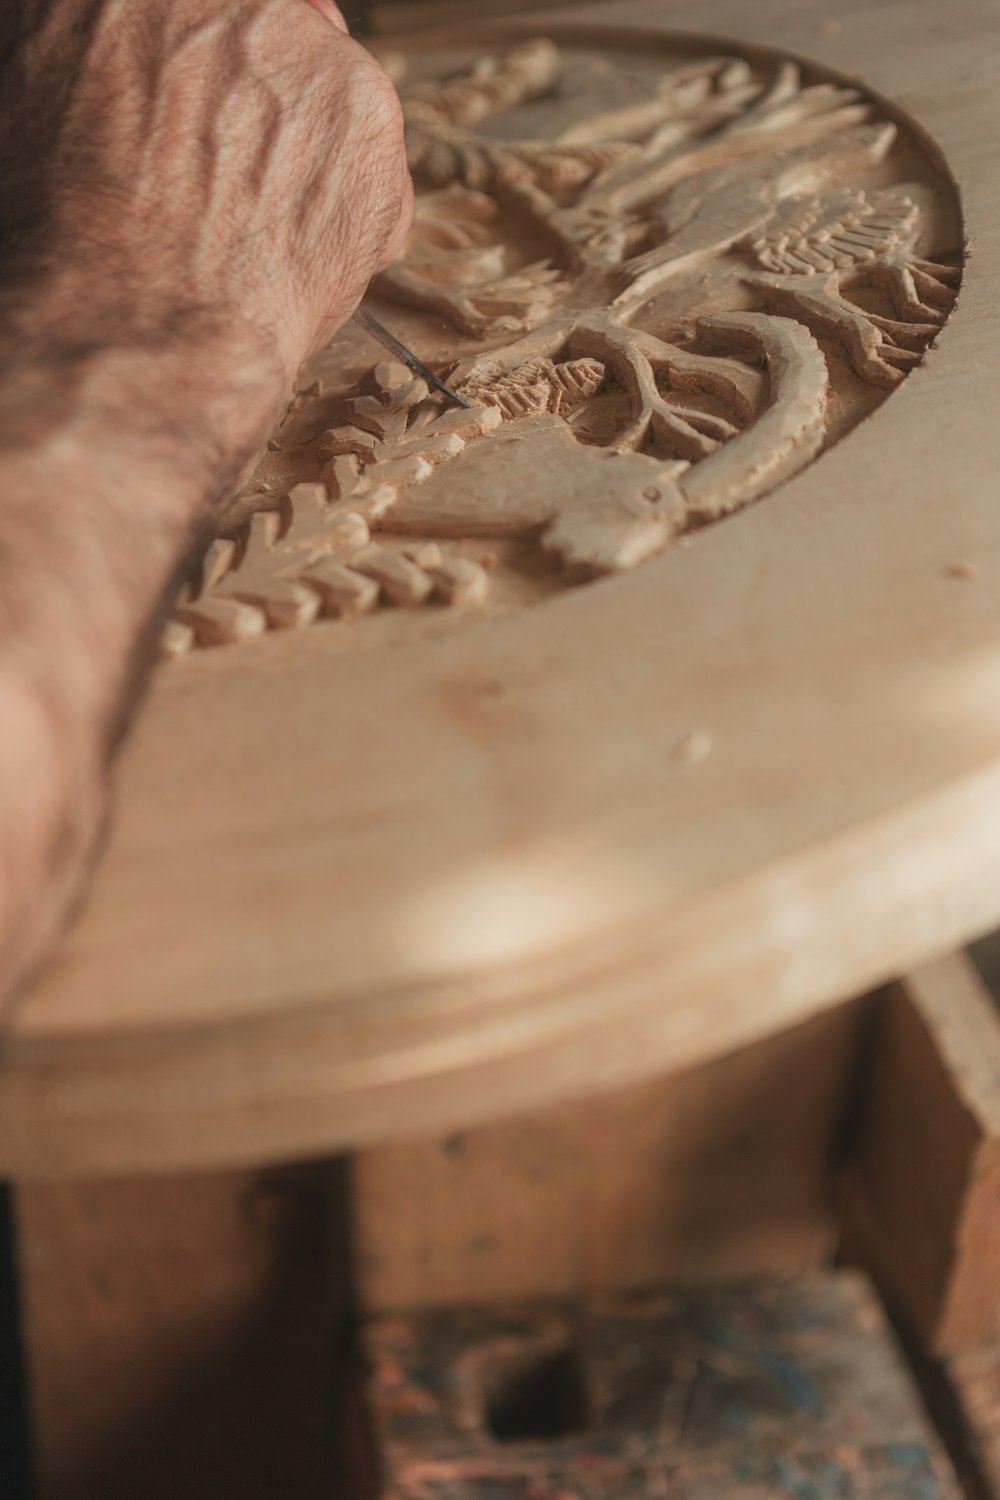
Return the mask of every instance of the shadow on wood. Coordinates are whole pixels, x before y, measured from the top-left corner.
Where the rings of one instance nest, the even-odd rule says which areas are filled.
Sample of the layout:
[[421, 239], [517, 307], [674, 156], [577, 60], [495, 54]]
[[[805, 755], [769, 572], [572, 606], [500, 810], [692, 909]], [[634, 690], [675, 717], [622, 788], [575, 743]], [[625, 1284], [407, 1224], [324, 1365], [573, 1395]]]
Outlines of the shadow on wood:
[[337, 1491], [334, 1371], [335, 1311], [331, 1304], [329, 1168], [314, 1166], [265, 1172], [96, 1184], [27, 1186], [17, 1191], [22, 1275], [40, 1500], [223, 1500], [326, 1500]]
[[433, 1142], [401, 1143], [359, 1152], [352, 1160], [360, 1301], [368, 1312], [495, 1302], [527, 1297], [562, 1296], [657, 1284], [665, 1278], [686, 1281], [805, 1270], [827, 1261], [835, 1241], [835, 1164], [868, 1013], [867, 1001], [850, 1003], [700, 1068]]
[[845, 1254], [875, 1275], [890, 1307], [930, 1355], [950, 1355], [1000, 1340], [1000, 1019], [993, 999], [967, 955], [957, 953], [911, 974], [890, 988], [877, 1026], [856, 1147], [846, 1181]]

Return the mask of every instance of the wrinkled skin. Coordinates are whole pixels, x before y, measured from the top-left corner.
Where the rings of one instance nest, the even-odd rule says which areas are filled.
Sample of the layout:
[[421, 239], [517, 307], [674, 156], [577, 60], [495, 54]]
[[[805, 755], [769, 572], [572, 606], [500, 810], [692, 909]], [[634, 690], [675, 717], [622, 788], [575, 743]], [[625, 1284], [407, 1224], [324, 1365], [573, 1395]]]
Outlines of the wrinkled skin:
[[12, 996], [57, 933], [80, 888], [104, 819], [108, 762], [146, 668], [160, 608], [182, 558], [267, 442], [300, 362], [352, 312], [372, 275], [392, 259], [406, 234], [412, 206], [398, 101], [381, 68], [351, 39], [332, 0], [7, 0], [0, 16], [0, 669], [0, 999]]

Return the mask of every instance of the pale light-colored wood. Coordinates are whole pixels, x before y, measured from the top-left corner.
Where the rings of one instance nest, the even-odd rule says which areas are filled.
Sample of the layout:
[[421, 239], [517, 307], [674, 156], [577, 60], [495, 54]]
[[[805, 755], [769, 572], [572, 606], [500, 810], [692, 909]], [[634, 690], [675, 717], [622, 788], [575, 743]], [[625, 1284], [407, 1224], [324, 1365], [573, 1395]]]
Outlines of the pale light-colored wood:
[[325, 1168], [193, 1178], [22, 1186], [17, 1193], [18, 1239], [39, 1500], [218, 1500], [222, 1495], [264, 1500], [280, 1494], [318, 1500], [334, 1492], [332, 1357], [334, 1336], [328, 1291]]
[[[463, 543], [520, 541], [557, 592], [582, 577], [629, 570], [770, 493], [871, 412], [917, 366], [952, 309], [961, 273], [959, 216], [954, 191], [907, 125], [864, 91], [803, 70], [797, 62], [676, 52], [653, 63], [624, 51], [616, 61], [537, 37], [490, 53], [469, 48], [463, 67], [394, 54], [407, 125], [407, 153], [418, 191], [413, 228], [398, 260], [376, 278], [371, 293], [415, 314], [421, 349], [449, 353], [448, 385], [464, 405], [457, 410], [403, 365], [383, 361], [363, 375], [361, 395], [337, 373], [348, 344], [340, 337], [312, 363], [265, 460], [220, 526], [235, 533], [216, 543], [183, 592], [174, 619], [204, 648], [240, 642], [267, 629], [300, 629], [319, 616], [428, 605], [436, 595], [432, 565], [471, 562], [454, 548]], [[173, 657], [188, 638], [170, 629], [165, 646]], [[520, 572], [520, 556], [503, 560], [501, 575]]]
[[[575, 591], [531, 592], [532, 606], [475, 619], [403, 610], [274, 634], [174, 662], [156, 680], [119, 771], [119, 817], [81, 923], [17, 1015], [0, 1067], [0, 1162], [6, 1172], [64, 1173], [257, 1158], [456, 1127], [679, 1068], [750, 1041], [951, 947], [1000, 918], [1000, 518], [995, 495], [1000, 270], [990, 250], [998, 231], [994, 165], [1000, 14], [971, 0], [941, 10], [929, 0], [873, 5], [830, 2], [709, 0], [692, 15], [678, 2], [582, 9], [572, 25], [613, 20], [596, 50], [635, 38], [646, 54], [671, 26], [810, 57], [899, 105], [941, 152], [960, 187], [972, 251], [958, 305], [926, 360], [873, 416], [759, 506], [626, 574]], [[342, 378], [361, 376], [372, 352], [348, 341]], [[676, 750], [695, 735], [712, 750], [691, 765]]]
[[845, 1239], [850, 1254], [868, 1264], [878, 1277], [889, 1300], [930, 1353], [940, 1354], [996, 1344], [1000, 1336], [1000, 1016], [993, 998], [966, 955], [953, 955], [907, 977], [892, 988], [875, 1038], [856, 1155], [849, 1172]]
[[829, 1262], [836, 1234], [834, 1164], [868, 1007], [858, 1002], [834, 1010], [731, 1056], [670, 1078], [432, 1142], [375, 1147], [352, 1158], [353, 1202], [359, 1297], [372, 1313], [582, 1295], [650, 1286], [803, 1271]]

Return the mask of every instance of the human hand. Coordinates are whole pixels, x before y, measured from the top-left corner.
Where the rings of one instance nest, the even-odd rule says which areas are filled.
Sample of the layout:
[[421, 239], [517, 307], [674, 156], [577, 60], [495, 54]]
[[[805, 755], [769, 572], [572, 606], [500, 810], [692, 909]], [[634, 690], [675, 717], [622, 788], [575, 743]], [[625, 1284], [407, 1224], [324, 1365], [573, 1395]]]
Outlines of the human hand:
[[120, 340], [237, 330], [279, 358], [287, 378], [306, 353], [352, 311], [372, 275], [393, 257], [408, 226], [412, 193], [403, 153], [400, 108], [391, 84], [376, 62], [352, 40], [330, 0], [144, 0], [13, 0], [23, 35], [12, 50], [10, 13], [0, 21], [0, 88], [9, 105], [0, 142], [7, 220], [0, 265], [33, 295], [34, 326], [56, 314]]
[[176, 567], [218, 501], [226, 499], [267, 441], [300, 361], [350, 315], [372, 275], [392, 258], [408, 227], [411, 201], [398, 102], [382, 70], [351, 38], [328, 0], [8, 0], [0, 16], [0, 177], [4, 215], [0, 236], [0, 995], [21, 979], [60, 924], [100, 827], [107, 757], [143, 669], [160, 604]]

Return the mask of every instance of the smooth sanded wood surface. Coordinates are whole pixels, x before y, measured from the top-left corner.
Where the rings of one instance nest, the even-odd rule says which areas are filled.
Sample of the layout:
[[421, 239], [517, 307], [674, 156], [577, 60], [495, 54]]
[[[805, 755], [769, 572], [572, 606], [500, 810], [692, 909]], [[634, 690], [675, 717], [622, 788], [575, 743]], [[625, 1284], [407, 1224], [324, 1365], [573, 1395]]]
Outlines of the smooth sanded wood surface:
[[839, 1006], [745, 1049], [680, 1073], [431, 1141], [393, 1142], [354, 1153], [351, 1164], [358, 1297], [367, 1314], [616, 1293], [666, 1282], [686, 1284], [765, 1275], [792, 1275], [830, 1264], [838, 1236], [838, 1159], [862, 1044], [869, 1027], [872, 1005], [866, 999]]
[[[16, 1014], [0, 1060], [0, 1169], [8, 1173], [76, 1173], [258, 1159], [448, 1129], [688, 1065], [749, 1041], [954, 945], [1000, 920], [1000, 502], [997, 489], [1000, 272], [994, 141], [1000, 124], [1000, 11], [976, 0], [856, 3], [708, 0], [697, 11], [697, 32], [802, 54], [885, 95], [930, 136], [959, 184], [971, 248], [959, 304], [925, 361], [870, 419], [762, 504], [631, 573], [562, 594], [527, 610], [394, 640], [336, 625], [196, 654], [159, 673], [120, 765], [114, 833], [84, 913], [53, 964]], [[629, 28], [692, 30], [690, 6], [659, 2], [583, 7], [571, 25], [606, 23], [605, 47]], [[518, 34], [559, 34], [559, 11], [522, 24]]]

